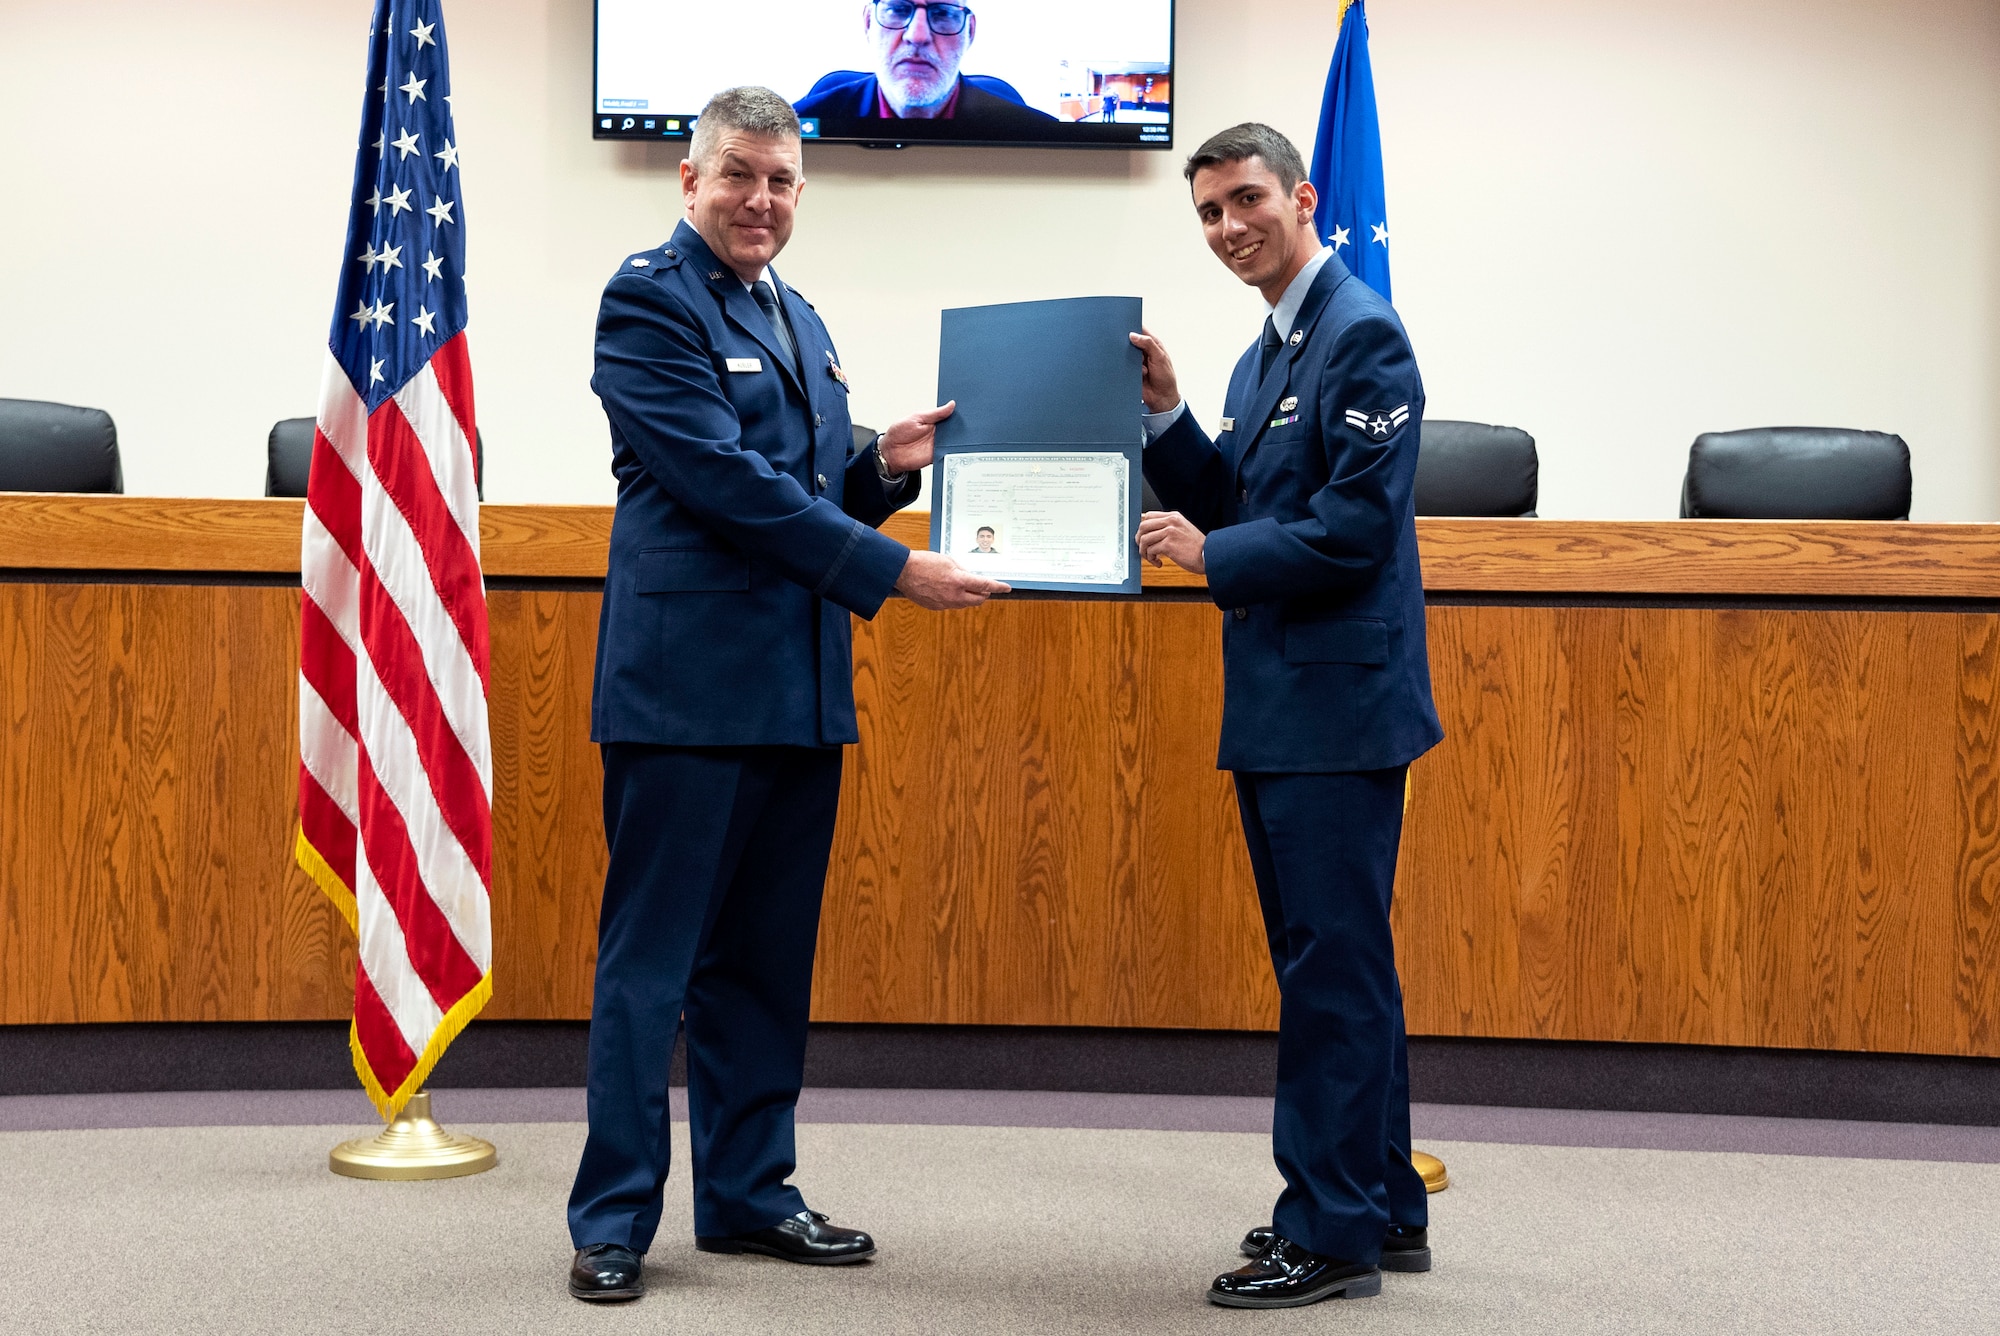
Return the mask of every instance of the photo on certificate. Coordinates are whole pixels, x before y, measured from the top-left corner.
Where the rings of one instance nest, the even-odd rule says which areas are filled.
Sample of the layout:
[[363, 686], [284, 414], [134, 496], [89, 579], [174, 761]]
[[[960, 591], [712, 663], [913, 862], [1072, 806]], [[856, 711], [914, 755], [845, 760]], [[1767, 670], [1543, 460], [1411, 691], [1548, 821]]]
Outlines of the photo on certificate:
[[1139, 585], [1133, 508], [1138, 467], [1135, 450], [971, 451], [947, 454], [939, 461], [932, 543], [969, 569], [1024, 589], [1137, 593]]

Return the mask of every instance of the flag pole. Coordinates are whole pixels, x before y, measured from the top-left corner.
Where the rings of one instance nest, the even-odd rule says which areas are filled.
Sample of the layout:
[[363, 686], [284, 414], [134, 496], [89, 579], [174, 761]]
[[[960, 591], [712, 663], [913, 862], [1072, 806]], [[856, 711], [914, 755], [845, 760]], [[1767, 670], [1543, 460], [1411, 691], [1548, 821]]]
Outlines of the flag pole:
[[419, 1181], [464, 1176], [486, 1171], [498, 1164], [495, 1146], [481, 1139], [449, 1132], [433, 1118], [429, 1091], [420, 1089], [378, 1136], [345, 1141], [329, 1152], [329, 1170], [347, 1177], [383, 1181]]
[[[1391, 300], [1384, 174], [1364, 0], [1340, 0], [1336, 14], [1336, 42], [1325, 87], [1311, 166], [1311, 180], [1319, 200], [1316, 220], [1320, 234], [1352, 272], [1386, 300]], [[1450, 1184], [1446, 1166], [1437, 1156], [1413, 1149], [1410, 1160], [1430, 1194], [1445, 1191]], [[1413, 780], [1406, 775], [1404, 806], [1406, 830]]]
[[344, 1142], [328, 1155], [332, 1172], [367, 1179], [429, 1179], [481, 1172], [497, 1162], [493, 1145], [439, 1127], [424, 1085], [436, 1062], [492, 996], [491, 869], [492, 755], [487, 703], [488, 624], [479, 559], [479, 453], [464, 283], [464, 204], [441, 0], [374, 0], [355, 169], [315, 433], [302, 535], [299, 688], [300, 821], [294, 856], [355, 930], [358, 945], [350, 1045], [357, 1074], [387, 1126], [375, 1137]]

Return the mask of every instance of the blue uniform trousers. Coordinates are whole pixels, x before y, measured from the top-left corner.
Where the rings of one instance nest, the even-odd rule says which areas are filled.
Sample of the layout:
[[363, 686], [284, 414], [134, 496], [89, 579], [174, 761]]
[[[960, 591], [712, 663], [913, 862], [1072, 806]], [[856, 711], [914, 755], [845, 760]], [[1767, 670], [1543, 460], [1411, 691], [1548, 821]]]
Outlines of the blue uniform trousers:
[[1411, 1164], [1404, 1018], [1389, 917], [1402, 822], [1406, 766], [1362, 773], [1235, 773], [1239, 805], [1281, 995], [1278, 1074], [1273, 1133], [1274, 1157], [1286, 1184], [1272, 1216], [1277, 1233], [1318, 1254], [1369, 1264], [1377, 1261], [1386, 1224], [1425, 1226], [1428, 1216], [1424, 1184]]
[[605, 821], [610, 858], [602, 904], [589, 1049], [588, 1135], [567, 1211], [574, 1244], [617, 1243], [645, 1252], [658, 1227], [669, 1164], [668, 1080], [672, 1049], [684, 1017], [687, 1041], [695, 1232], [709, 1237], [759, 1230], [805, 1208], [799, 1192], [786, 1181], [795, 1166], [794, 1110], [802, 1078], [818, 921], [840, 785], [841, 748], [773, 747], [684, 748], [603, 743]]

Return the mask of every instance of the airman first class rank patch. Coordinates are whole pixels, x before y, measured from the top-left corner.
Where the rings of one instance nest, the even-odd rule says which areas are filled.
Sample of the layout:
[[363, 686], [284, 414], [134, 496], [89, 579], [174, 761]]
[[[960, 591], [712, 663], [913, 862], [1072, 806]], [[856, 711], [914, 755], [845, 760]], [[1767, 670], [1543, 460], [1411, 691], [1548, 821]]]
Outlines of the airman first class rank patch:
[[1365, 410], [1350, 409], [1345, 411], [1346, 424], [1374, 440], [1383, 440], [1406, 423], [1409, 417], [1408, 405], [1404, 404], [1391, 410]]

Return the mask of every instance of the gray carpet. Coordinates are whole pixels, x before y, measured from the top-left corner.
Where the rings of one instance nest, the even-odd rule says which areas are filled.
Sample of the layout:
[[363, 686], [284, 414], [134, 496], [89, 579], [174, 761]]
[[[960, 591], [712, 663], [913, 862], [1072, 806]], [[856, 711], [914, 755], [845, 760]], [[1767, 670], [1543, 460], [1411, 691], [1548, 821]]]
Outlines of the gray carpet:
[[[2000, 1127], [1912, 1124], [1814, 1119], [1416, 1104], [1411, 1112], [1418, 1141], [1435, 1140], [1604, 1148], [1741, 1151], [1746, 1153], [2000, 1163]], [[801, 1122], [865, 1123], [1196, 1131], [1268, 1132], [1273, 1102], [1267, 1098], [1028, 1091], [810, 1088], [803, 1092], [797, 1111]], [[0, 1097], [0, 1132], [156, 1127], [322, 1125], [360, 1128], [375, 1123], [374, 1111], [357, 1088], [337, 1090], [170, 1092]], [[448, 1123], [580, 1122], [586, 1114], [581, 1088], [455, 1088], [436, 1091], [437, 1114]], [[674, 1118], [686, 1119], [686, 1089], [669, 1092]]]
[[1254, 1315], [1201, 1303], [1206, 1278], [1229, 1265], [1235, 1233], [1264, 1218], [1277, 1185], [1264, 1136], [1240, 1132], [822, 1122], [802, 1124], [800, 1184], [814, 1205], [877, 1233], [882, 1255], [868, 1266], [819, 1270], [693, 1251], [684, 1177], [669, 1186], [666, 1223], [648, 1265], [653, 1293], [635, 1305], [600, 1310], [570, 1301], [560, 1285], [569, 1250], [561, 1211], [582, 1133], [575, 1122], [459, 1124], [500, 1144], [501, 1166], [484, 1176], [431, 1184], [366, 1184], [327, 1174], [328, 1127], [144, 1128], [0, 1132], [0, 1331], [17, 1332], [779, 1333], [1181, 1333], [1247, 1329], [1400, 1333], [1964, 1333], [2000, 1330], [1999, 1166], [1936, 1161], [1429, 1141], [1451, 1166], [1454, 1189], [1433, 1199], [1438, 1269], [1426, 1276], [1388, 1276], [1381, 1298]]

